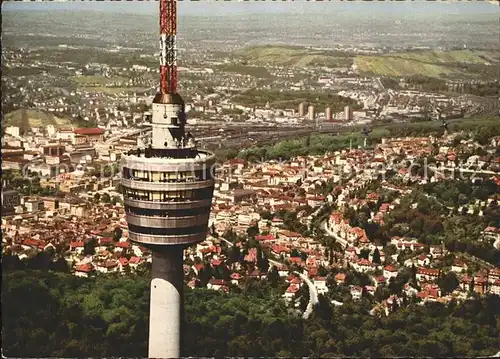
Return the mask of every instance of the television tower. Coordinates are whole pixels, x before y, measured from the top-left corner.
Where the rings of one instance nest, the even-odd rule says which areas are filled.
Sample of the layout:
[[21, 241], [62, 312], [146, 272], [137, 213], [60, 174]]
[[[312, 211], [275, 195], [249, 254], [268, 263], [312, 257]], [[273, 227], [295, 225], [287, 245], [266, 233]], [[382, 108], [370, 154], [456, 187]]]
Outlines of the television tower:
[[160, 81], [159, 92], [155, 95], [152, 105], [152, 138], [150, 146], [130, 151], [122, 156], [121, 165], [122, 178], [121, 182], [130, 240], [151, 249], [152, 253], [152, 270], [149, 337], [149, 358], [171, 358], [180, 356], [181, 338], [181, 324], [183, 320], [183, 251], [185, 247], [205, 240], [210, 212], [214, 186], [214, 182], [212, 170], [215, 163], [215, 156], [210, 152], [197, 149], [196, 142], [191, 134], [185, 131], [186, 122], [185, 105], [183, 100], [177, 92], [176, 35], [176, 22], [177, 0], [160, 0]]

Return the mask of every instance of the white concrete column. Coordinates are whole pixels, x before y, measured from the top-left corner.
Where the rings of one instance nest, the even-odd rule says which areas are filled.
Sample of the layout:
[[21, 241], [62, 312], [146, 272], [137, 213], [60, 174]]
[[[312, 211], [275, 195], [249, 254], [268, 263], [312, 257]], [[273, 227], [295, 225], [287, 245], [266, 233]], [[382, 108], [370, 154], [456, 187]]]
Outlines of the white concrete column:
[[183, 319], [183, 246], [166, 246], [163, 248], [153, 248], [150, 314], [149, 351], [148, 358], [180, 358], [181, 331], [181, 323]]

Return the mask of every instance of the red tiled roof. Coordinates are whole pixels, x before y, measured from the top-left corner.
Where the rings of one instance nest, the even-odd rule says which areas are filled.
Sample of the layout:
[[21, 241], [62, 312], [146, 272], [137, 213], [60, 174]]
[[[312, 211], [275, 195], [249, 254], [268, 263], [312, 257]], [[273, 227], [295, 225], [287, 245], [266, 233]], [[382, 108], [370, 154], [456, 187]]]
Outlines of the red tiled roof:
[[365, 259], [362, 259], [358, 261], [358, 265], [372, 267], [373, 265], [369, 260]]
[[129, 263], [130, 262], [126, 259], [128, 258], [122, 257], [118, 259], [120, 260], [119, 261], [122, 266], [127, 266]]
[[93, 266], [89, 263], [85, 264], [82, 264], [76, 267], [75, 269], [78, 273], [79, 272], [89, 273], [93, 271]]
[[113, 239], [110, 237], [100, 237], [98, 241], [100, 245], [107, 244], [109, 244], [113, 242]]
[[267, 234], [269, 235], [259, 235], [255, 237], [256, 240], [261, 241], [270, 241], [275, 240], [275, 237], [271, 234]]
[[105, 262], [104, 266], [107, 268], [112, 268], [117, 266], [119, 264], [115, 261], [109, 260]]
[[193, 266], [195, 270], [199, 272], [200, 270], [204, 268], [204, 265], [201, 263], [197, 264], [194, 264]]
[[129, 261], [130, 264], [139, 264], [141, 262], [141, 258], [134, 256], [132, 256]]
[[424, 275], [437, 276], [435, 277], [439, 276], [440, 271], [439, 269], [435, 269], [425, 268], [420, 267], [418, 268], [417, 269], [417, 274], [422, 274]]
[[27, 246], [31, 246], [35, 247], [39, 245], [39, 241], [34, 239], [27, 239], [22, 241], [22, 244]]
[[290, 257], [289, 260], [292, 263], [300, 264], [302, 263], [302, 259], [299, 257]]
[[273, 252], [278, 254], [283, 253], [288, 253], [292, 251], [288, 248], [283, 246], [277, 245], [273, 245], [271, 249]]
[[340, 281], [343, 282], [345, 280], [346, 276], [344, 273], [339, 273], [335, 275], [335, 279], [336, 281]]
[[116, 247], [123, 248], [129, 248], [130, 246], [130, 242], [116, 242], [115, 245]]
[[366, 231], [359, 227], [354, 227], [350, 229], [350, 232], [355, 234], [359, 237], [365, 237], [366, 235]]
[[80, 135], [100, 135], [104, 133], [104, 130], [100, 128], [78, 128], [74, 130], [74, 133]]
[[396, 268], [391, 265], [389, 265], [385, 267], [384, 270], [386, 270], [390, 272], [393, 272], [398, 271]]
[[208, 282], [212, 285], [217, 285], [222, 286], [226, 284], [226, 282], [224, 280], [220, 279], [212, 279]]
[[217, 259], [213, 259], [211, 262], [211, 265], [215, 267], [215, 266], [219, 266], [222, 262], [221, 261]]
[[256, 262], [257, 260], [257, 249], [255, 248], [251, 248], [250, 250], [249, 248], [248, 254], [244, 257], [244, 261], [251, 262]]

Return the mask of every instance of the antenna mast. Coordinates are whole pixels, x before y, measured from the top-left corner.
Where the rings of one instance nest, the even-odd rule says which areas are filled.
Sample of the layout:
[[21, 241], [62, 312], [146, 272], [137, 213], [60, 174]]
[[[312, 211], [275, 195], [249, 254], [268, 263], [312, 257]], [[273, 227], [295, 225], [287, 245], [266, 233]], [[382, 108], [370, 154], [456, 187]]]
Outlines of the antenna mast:
[[177, 74], [177, 49], [176, 44], [177, 16], [177, 0], [160, 0], [160, 51], [160, 92], [163, 94], [174, 94], [177, 90], [177, 83], [178, 79]]

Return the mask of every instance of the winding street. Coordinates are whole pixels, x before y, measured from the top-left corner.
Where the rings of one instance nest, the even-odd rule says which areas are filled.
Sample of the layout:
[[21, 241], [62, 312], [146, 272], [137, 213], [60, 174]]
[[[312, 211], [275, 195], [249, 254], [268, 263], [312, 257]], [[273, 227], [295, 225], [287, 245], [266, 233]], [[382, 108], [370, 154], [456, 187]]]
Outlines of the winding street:
[[296, 273], [307, 283], [309, 289], [310, 297], [307, 307], [303, 314], [303, 319], [307, 319], [313, 311], [313, 309], [314, 305], [318, 303], [318, 293], [317, 289], [312, 282], [309, 277], [301, 273], [295, 272]]
[[[307, 307], [303, 314], [303, 318], [306, 319], [310, 316], [313, 311], [313, 307], [318, 303], [318, 293], [317, 289], [312, 282], [308, 276], [303, 274], [299, 272], [293, 272], [300, 276], [303, 281], [308, 285], [310, 297]], [[219, 237], [219, 239], [223, 241], [231, 248], [234, 244], [222, 237]], [[284, 263], [279, 262], [273, 259], [268, 258], [269, 262], [276, 265], [284, 265]]]
[[[318, 293], [317, 289], [314, 285], [313, 283], [308, 276], [303, 274], [299, 272], [293, 272], [296, 274], [300, 276], [303, 281], [305, 281], [308, 286], [309, 290], [310, 298], [307, 306], [306, 309], [303, 314], [303, 318], [306, 319], [309, 317], [313, 310], [314, 305], [318, 303]], [[270, 263], [277, 265], [282, 265], [284, 264], [275, 260], [269, 259], [268, 259]]]
[[497, 250], [500, 250], [500, 238], [496, 240], [493, 245]]
[[327, 224], [327, 220], [326, 220], [321, 223], [320, 228], [325, 231], [328, 235], [334, 237], [338, 243], [344, 247], [346, 246], [342, 243], [346, 243], [346, 240], [340, 237], [335, 233], [328, 229]]

